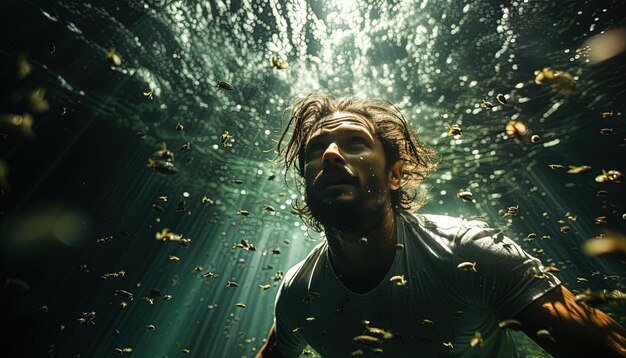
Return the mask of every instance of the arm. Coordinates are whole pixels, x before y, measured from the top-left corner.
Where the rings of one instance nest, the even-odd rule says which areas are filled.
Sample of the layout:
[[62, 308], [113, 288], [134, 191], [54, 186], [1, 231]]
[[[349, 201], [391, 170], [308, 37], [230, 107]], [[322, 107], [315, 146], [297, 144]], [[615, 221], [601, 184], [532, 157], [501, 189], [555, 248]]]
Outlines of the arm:
[[[626, 330], [600, 310], [581, 306], [575, 302], [573, 294], [565, 286], [559, 285], [536, 300], [517, 314], [514, 318], [522, 323], [522, 331], [553, 356], [558, 357], [590, 356], [613, 357], [626, 357]], [[554, 342], [549, 339], [537, 337], [536, 332], [541, 329], [548, 329], [554, 339]]]
[[256, 358], [289, 358], [278, 351], [277, 347], [277, 343], [275, 337], [275, 325], [273, 324], [271, 328], [267, 339], [265, 344], [260, 350], [256, 356]]

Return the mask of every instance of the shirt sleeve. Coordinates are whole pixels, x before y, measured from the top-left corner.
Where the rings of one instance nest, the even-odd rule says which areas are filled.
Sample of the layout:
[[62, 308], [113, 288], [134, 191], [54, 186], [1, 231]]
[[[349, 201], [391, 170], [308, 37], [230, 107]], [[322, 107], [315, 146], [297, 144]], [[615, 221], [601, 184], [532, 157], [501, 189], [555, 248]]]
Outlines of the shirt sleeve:
[[[489, 228], [485, 222], [465, 220], [455, 239], [455, 253], [452, 260], [455, 285], [461, 289], [456, 293], [464, 303], [491, 310], [497, 318], [502, 320], [511, 318], [536, 299], [561, 284], [560, 280], [552, 274], [543, 272], [544, 267], [539, 259], [532, 256], [525, 251], [515, 242], [503, 234], [499, 229]], [[472, 270], [462, 270], [457, 267], [461, 262], [475, 262], [476, 273]]]
[[275, 301], [275, 311], [274, 320], [277, 348], [282, 354], [291, 357], [299, 357], [304, 349], [307, 345], [307, 343], [299, 332], [294, 332], [296, 325], [292, 320], [295, 316], [290, 312], [293, 307], [290, 307], [287, 293], [289, 289], [288, 284], [286, 284], [289, 273], [288, 273], [279, 288]]

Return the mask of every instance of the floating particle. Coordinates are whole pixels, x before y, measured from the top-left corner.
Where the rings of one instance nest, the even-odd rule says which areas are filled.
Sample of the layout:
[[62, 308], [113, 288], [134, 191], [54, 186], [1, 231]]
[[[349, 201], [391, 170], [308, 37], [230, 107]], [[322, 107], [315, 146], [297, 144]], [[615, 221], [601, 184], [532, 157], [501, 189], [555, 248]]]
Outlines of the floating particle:
[[548, 339], [555, 343], [556, 343], [556, 341], [552, 336], [549, 330], [545, 329], [541, 329], [536, 332], [536, 336], [539, 338], [544, 339]]
[[127, 347], [123, 348], [114, 348], [114, 353], [117, 353], [121, 355], [125, 353], [132, 353], [134, 349]]
[[483, 108], [490, 109], [494, 107], [494, 105], [492, 103], [485, 100], [481, 100], [481, 102], [480, 106]]
[[474, 336], [470, 341], [470, 346], [473, 347], [479, 346], [480, 347], [482, 346], [484, 341], [483, 340], [482, 336], [479, 331], [475, 332]]
[[474, 201], [473, 196], [473, 194], [469, 191], [461, 191], [457, 193], [457, 196], [465, 201], [470, 201], [470, 202]]
[[589, 256], [597, 256], [607, 254], [612, 254], [614, 253], [622, 255], [626, 255], [626, 237], [623, 235], [616, 232], [608, 231], [608, 232], [597, 237], [583, 242], [582, 249], [583, 253]]
[[541, 85], [548, 85], [557, 90], [564, 93], [571, 93], [575, 90], [576, 84], [575, 80], [573, 76], [567, 72], [554, 70], [548, 67], [541, 69], [534, 72], [535, 76], [535, 83]]
[[282, 58], [272, 57], [271, 67], [282, 70], [283, 69], [287, 69], [288, 67], [288, 66], [287, 62], [281, 59]]
[[580, 166], [574, 166], [570, 165], [568, 170], [567, 173], [574, 174], [578, 174], [587, 172], [591, 170], [591, 167], [589, 166], [584, 165]]
[[277, 271], [273, 276], [272, 278], [274, 282], [279, 281], [283, 279], [283, 272], [281, 271]]
[[597, 176], [595, 179], [596, 182], [607, 182], [607, 181], [619, 183], [623, 180], [623, 176], [622, 173], [616, 170], [611, 170], [605, 171], [604, 168], [602, 171], [602, 175]]
[[519, 321], [514, 319], [508, 319], [510, 320], [506, 320], [499, 322], [498, 326], [503, 329], [521, 330], [523, 324]]
[[168, 149], [166, 144], [167, 143], [163, 142], [158, 150], [153, 153], [153, 155], [162, 159], [166, 159], [168, 161], [174, 161], [174, 153]]
[[112, 234], [111, 236], [108, 236], [101, 238], [96, 239], [96, 243], [101, 244], [109, 242], [113, 239], [113, 238]]
[[218, 90], [229, 91], [233, 91], [234, 89], [234, 87], [230, 84], [224, 81], [219, 80], [216, 82], [215, 89]]
[[376, 344], [374, 345], [383, 343], [382, 342], [379, 338], [367, 335], [360, 335], [353, 338], [353, 341], [360, 344], [369, 345]]
[[232, 147], [232, 141], [233, 136], [228, 132], [230, 131], [225, 131], [221, 134], [220, 139], [221, 143], [222, 142], [224, 148], [228, 148]]
[[172, 162], [169, 161], [155, 160], [149, 158], [148, 161], [147, 167], [153, 169], [162, 174], [172, 175], [177, 173], [178, 171], [177, 169]]
[[517, 215], [519, 209], [519, 205], [515, 205], [507, 207], [506, 212], [502, 215], [505, 217], [509, 217]]
[[514, 121], [512, 120], [507, 123], [505, 127], [505, 132], [507, 136], [512, 137], [521, 137], [525, 136], [528, 132], [528, 128], [527, 127], [523, 122], [519, 121]]
[[548, 272], [552, 272], [557, 273], [561, 271], [556, 267], [554, 266], [545, 266], [542, 271], [548, 273]]
[[397, 275], [390, 278], [391, 283], [392, 282], [394, 282], [399, 286], [403, 286], [407, 284], [407, 282], [405, 279], [404, 275]]
[[603, 33], [591, 37], [584, 42], [581, 49], [587, 49], [586, 55], [589, 64], [595, 64], [614, 57], [625, 51], [626, 47], [626, 32], [624, 28], [620, 28], [601, 32]]
[[122, 61], [120, 56], [119, 55], [116, 51], [115, 48], [111, 48], [106, 54], [106, 59], [113, 63], [113, 64], [117, 66], [121, 65]]
[[33, 113], [43, 113], [48, 111], [50, 106], [48, 101], [45, 98], [45, 94], [46, 90], [42, 87], [36, 87], [36, 88], [20, 92], [14, 95], [14, 100], [19, 102], [23, 104], [26, 108], [28, 112]]
[[23, 280], [20, 279], [7, 277], [6, 279], [5, 277], [4, 287], [17, 291], [27, 291], [30, 289], [30, 285]]
[[459, 264], [456, 267], [462, 270], [471, 270], [475, 272], [477, 272], [476, 267], [476, 262], [463, 262]]
[[182, 246], [186, 247], [190, 245], [191, 241], [191, 239], [184, 238], [183, 235], [179, 235], [169, 231], [169, 228], [164, 228], [161, 232], [157, 232], [155, 235], [156, 240], [159, 241], [171, 241], [176, 242]]
[[191, 149], [191, 143], [189, 142], [182, 144], [181, 146], [179, 150], [179, 151], [183, 152], [188, 151]]
[[454, 124], [452, 125], [448, 125], [449, 128], [448, 135], [449, 136], [461, 135], [462, 134], [462, 130], [460, 126], [458, 124]]

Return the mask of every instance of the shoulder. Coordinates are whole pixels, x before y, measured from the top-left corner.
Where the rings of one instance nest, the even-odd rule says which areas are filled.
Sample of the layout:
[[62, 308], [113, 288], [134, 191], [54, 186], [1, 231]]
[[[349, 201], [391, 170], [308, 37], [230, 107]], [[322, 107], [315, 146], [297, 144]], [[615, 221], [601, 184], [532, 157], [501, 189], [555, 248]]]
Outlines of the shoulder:
[[446, 215], [426, 214], [421, 214], [406, 212], [403, 216], [409, 225], [418, 235], [427, 236], [434, 239], [439, 242], [444, 243], [451, 247], [459, 246], [469, 242], [478, 237], [493, 236], [501, 232], [500, 230], [489, 226], [486, 222], [477, 220], [469, 220], [459, 217], [454, 217]]
[[323, 263], [326, 258], [325, 251], [327, 246], [324, 241], [315, 246], [307, 256], [288, 270], [284, 276], [279, 288], [279, 293], [276, 300], [282, 299], [283, 301], [290, 297], [301, 297], [308, 290], [308, 286]]

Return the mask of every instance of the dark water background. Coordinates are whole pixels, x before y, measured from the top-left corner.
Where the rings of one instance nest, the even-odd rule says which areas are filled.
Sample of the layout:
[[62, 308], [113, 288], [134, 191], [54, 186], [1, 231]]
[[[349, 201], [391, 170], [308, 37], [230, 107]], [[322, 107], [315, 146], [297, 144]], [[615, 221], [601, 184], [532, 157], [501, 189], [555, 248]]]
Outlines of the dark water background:
[[[43, 87], [49, 110], [33, 114], [34, 139], [12, 134], [0, 138], [0, 156], [8, 169], [0, 198], [2, 356], [98, 357], [115, 355], [114, 348], [133, 347], [133, 356], [150, 357], [182, 356], [185, 347], [196, 357], [252, 357], [271, 325], [276, 286], [274, 275], [301, 260], [320, 239], [310, 235], [289, 204], [302, 194], [283, 181], [283, 169], [273, 164], [272, 148], [287, 123], [282, 111], [296, 99], [316, 89], [338, 97], [351, 95], [384, 98], [398, 105], [424, 142], [436, 148], [444, 160], [422, 187], [430, 195], [423, 212], [469, 217], [483, 215], [545, 263], [551, 262], [560, 269], [559, 278], [572, 290], [624, 289], [624, 257], [591, 258], [580, 252], [581, 242], [609, 230], [625, 233], [624, 183], [598, 183], [593, 179], [605, 169], [626, 172], [625, 147], [626, 62], [623, 54], [598, 64], [589, 64], [578, 50], [588, 38], [605, 30], [626, 27], [624, 1], [269, 1], [3, 1], [0, 5], [2, 40], [0, 44], [1, 114], [21, 114], [29, 109], [18, 99], [26, 90]], [[576, 90], [569, 95], [534, 83], [534, 71], [548, 66], [576, 76]], [[162, 175], [145, 166], [164, 141], [175, 154], [176, 175]], [[510, 119], [521, 121], [542, 138], [538, 143], [507, 137], [503, 129]], [[154, 235], [165, 227], [192, 240], [189, 247], [156, 241]], [[533, 342], [517, 334], [523, 356], [545, 355]], [[21, 53], [33, 70], [21, 80], [16, 77], [15, 62]], [[625, 307], [620, 303], [601, 307], [624, 325]], [[288, 61], [285, 71], [269, 67], [273, 55]], [[461, 137], [447, 137], [448, 124], [459, 124], [464, 131]], [[589, 165], [590, 173], [566, 174], [569, 165]], [[152, 288], [173, 296], [169, 301], [157, 296], [152, 305], [140, 298], [156, 296]], [[471, 190], [476, 202], [464, 202], [455, 195], [461, 190]], [[224, 130], [232, 133], [232, 148], [225, 148], [219, 140]], [[244, 238], [255, 245], [256, 252], [232, 247]], [[117, 67], [105, 56], [114, 47], [123, 61]], [[215, 90], [217, 79], [233, 84], [233, 92]], [[94, 324], [77, 322], [83, 312], [95, 312]], [[518, 214], [507, 219], [502, 213], [510, 206], [519, 205]], [[133, 301], [113, 294], [117, 288], [134, 293]], [[500, 92], [510, 97], [508, 105], [500, 105], [493, 97]], [[98, 276], [122, 270], [125, 276], [103, 280]], [[497, 105], [492, 111], [479, 107], [482, 99]], [[29, 286], [10, 284], [6, 279], [20, 279]], [[522, 241], [531, 231], [538, 235], [535, 241]], [[613, 128], [613, 135], [601, 135], [600, 128]], [[225, 288], [228, 280], [237, 281], [239, 288]], [[552, 171], [548, 164], [562, 164], [566, 168]], [[190, 151], [178, 151], [184, 143], [191, 143]], [[598, 216], [606, 216], [606, 224], [595, 224]], [[562, 233], [562, 218], [572, 230]], [[277, 209], [274, 213], [264, 209], [264, 203]], [[598, 190], [607, 190], [606, 198], [597, 196]], [[577, 216], [576, 221], [565, 218], [567, 212]], [[187, 207], [176, 210], [183, 199]], [[216, 277], [202, 277], [210, 270]], [[614, 116], [601, 118], [609, 110]]]

